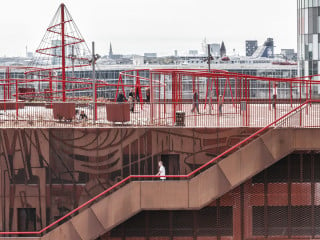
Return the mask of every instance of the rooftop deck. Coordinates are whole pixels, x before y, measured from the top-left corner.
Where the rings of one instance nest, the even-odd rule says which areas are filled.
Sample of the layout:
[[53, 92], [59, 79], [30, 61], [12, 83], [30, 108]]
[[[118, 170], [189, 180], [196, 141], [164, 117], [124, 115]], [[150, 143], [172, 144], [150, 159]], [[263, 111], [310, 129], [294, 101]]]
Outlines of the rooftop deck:
[[[75, 104], [69, 103], [59, 103], [63, 111], [69, 111], [70, 105], [72, 105], [75, 113], [71, 113], [71, 117], [64, 117], [62, 112], [61, 116], [55, 117], [53, 106], [57, 103], [9, 103], [0, 103], [0, 128], [88, 128], [139, 127], [143, 128], [148, 127], [162, 128], [160, 127], [172, 128], [176, 127], [183, 128], [230, 128], [247, 127], [260, 128], [265, 126], [285, 115], [298, 108], [298, 111], [304, 111], [304, 114], [299, 114], [299, 125], [306, 127], [311, 126], [320, 126], [320, 109], [319, 102], [313, 101], [303, 107], [299, 108], [300, 103], [281, 103], [274, 105], [264, 102], [258, 103], [229, 103], [223, 104], [222, 111], [220, 115], [217, 103], [212, 104], [211, 113], [209, 109], [209, 105], [199, 104], [199, 113], [195, 112], [191, 112], [192, 107], [192, 103], [183, 103], [175, 106], [174, 104], [168, 103], [135, 104], [134, 112], [127, 112], [127, 119], [122, 121], [108, 121], [108, 115], [119, 115], [118, 112], [107, 111], [107, 105], [113, 105], [117, 110], [126, 104], [114, 103], [101, 103], [97, 104], [97, 118], [94, 122], [94, 112], [92, 103], [79, 103]], [[81, 119], [80, 113], [84, 113], [86, 117]], [[183, 117], [177, 117], [177, 114], [186, 115]]]

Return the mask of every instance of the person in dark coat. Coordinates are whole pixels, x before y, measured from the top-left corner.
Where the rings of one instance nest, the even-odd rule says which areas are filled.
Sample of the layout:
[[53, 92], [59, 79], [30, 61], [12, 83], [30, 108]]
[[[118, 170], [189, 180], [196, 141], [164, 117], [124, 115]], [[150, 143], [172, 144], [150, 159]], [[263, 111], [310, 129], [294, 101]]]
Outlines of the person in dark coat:
[[195, 110], [196, 108], [198, 114], [199, 112], [199, 95], [197, 90], [195, 90], [193, 94], [193, 106], [191, 112], [193, 113]]
[[126, 100], [126, 99], [122, 91], [120, 90], [117, 97], [117, 102], [122, 103], [120, 102], [125, 102]]

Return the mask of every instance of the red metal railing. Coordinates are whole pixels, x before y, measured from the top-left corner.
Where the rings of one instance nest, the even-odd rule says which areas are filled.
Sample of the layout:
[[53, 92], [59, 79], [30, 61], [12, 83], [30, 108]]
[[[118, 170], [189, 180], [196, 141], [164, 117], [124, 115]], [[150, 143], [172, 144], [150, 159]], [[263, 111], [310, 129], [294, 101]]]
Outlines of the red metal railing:
[[[250, 136], [243, 140], [238, 143], [224, 152], [190, 173], [185, 175], [172, 175], [164, 176], [168, 179], [183, 179], [187, 180], [196, 175], [200, 173], [224, 157], [236, 151], [239, 147], [243, 146], [252, 140], [264, 133], [271, 128], [276, 127], [286, 127], [289, 122], [290, 124], [290, 119], [295, 118], [304, 114], [310, 117], [301, 117], [305, 121], [301, 120], [295, 127], [310, 127], [314, 124], [319, 127], [320, 119], [320, 112], [316, 110], [320, 105], [320, 101], [314, 100], [309, 100], [288, 112], [276, 120], [268, 124]], [[128, 183], [133, 180], [159, 179], [159, 176], [149, 175], [131, 175], [117, 183], [88, 201], [71, 211], [70, 212], [39, 231], [27, 232], [0, 232], [0, 235], [40, 235], [51, 229], [61, 223], [69, 217], [71, 217], [75, 214], [80, 210], [91, 205], [95, 201], [111, 192], [124, 184]], [[305, 120], [313, 118], [315, 113], [319, 115], [316, 122], [309, 122]], [[311, 108], [316, 108], [312, 113], [312, 115], [310, 111]]]
[[[224, 128], [233, 127], [263, 127], [289, 112], [300, 105], [299, 102], [292, 103], [288, 100], [278, 101], [274, 106], [266, 100], [253, 100], [248, 102], [236, 101], [225, 101], [220, 111], [218, 102], [214, 101], [206, 107], [203, 101], [199, 103], [199, 114], [196, 109], [192, 112], [193, 102], [187, 102], [179, 103], [179, 110], [175, 109], [175, 103], [166, 102], [164, 103], [145, 103], [147, 104], [134, 103], [134, 110], [130, 111], [130, 103], [97, 102], [97, 117], [95, 118], [93, 112], [93, 103], [87, 101], [79, 102], [9, 102], [0, 102], [0, 127], [5, 128], [91, 128], [102, 128], [115, 126], [130, 127], [187, 127], [191, 128], [216, 127]], [[121, 112], [117, 111], [124, 106], [128, 106]], [[115, 106], [115, 110], [109, 109], [108, 106]], [[310, 114], [314, 114], [313, 107]], [[126, 118], [122, 120], [124, 114]]]

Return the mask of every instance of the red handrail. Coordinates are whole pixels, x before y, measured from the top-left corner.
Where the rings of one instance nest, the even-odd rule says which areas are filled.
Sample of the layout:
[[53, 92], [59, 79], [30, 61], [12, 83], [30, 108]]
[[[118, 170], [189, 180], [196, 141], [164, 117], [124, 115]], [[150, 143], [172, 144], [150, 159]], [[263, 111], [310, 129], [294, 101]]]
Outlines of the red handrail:
[[[286, 118], [296, 111], [301, 110], [304, 106], [313, 102], [320, 102], [320, 100], [308, 100], [299, 106], [295, 108], [278, 119], [259, 130], [222, 153], [200, 167], [190, 173], [186, 175], [172, 175], [162, 176], [160, 177], [173, 178], [184, 178], [188, 179], [208, 166], [213, 163], [214, 163], [222, 157], [228, 154], [245, 143], [251, 140], [261, 133], [268, 129], [282, 120]], [[128, 182], [132, 179], [143, 178], [150, 178], [148, 179], [154, 178], [159, 179], [159, 176], [149, 175], [130, 175], [124, 179], [99, 194], [68, 213], [62, 217], [40, 230], [39, 231], [25, 232], [0, 232], [0, 235], [38, 235], [43, 233], [55, 225], [59, 223], [70, 216], [83, 208], [87, 206], [96, 200], [124, 183]]]

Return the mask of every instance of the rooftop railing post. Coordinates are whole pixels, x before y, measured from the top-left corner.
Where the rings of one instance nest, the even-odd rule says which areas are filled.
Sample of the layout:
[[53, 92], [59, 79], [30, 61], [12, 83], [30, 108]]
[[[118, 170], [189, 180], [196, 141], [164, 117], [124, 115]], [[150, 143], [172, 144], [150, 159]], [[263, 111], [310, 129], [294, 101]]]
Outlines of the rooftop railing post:
[[97, 113], [96, 96], [96, 82], [95, 65], [95, 44], [96, 43], [92, 42], [92, 74], [92, 78], [93, 84], [92, 88], [93, 102], [93, 123], [95, 123], [97, 119]]

